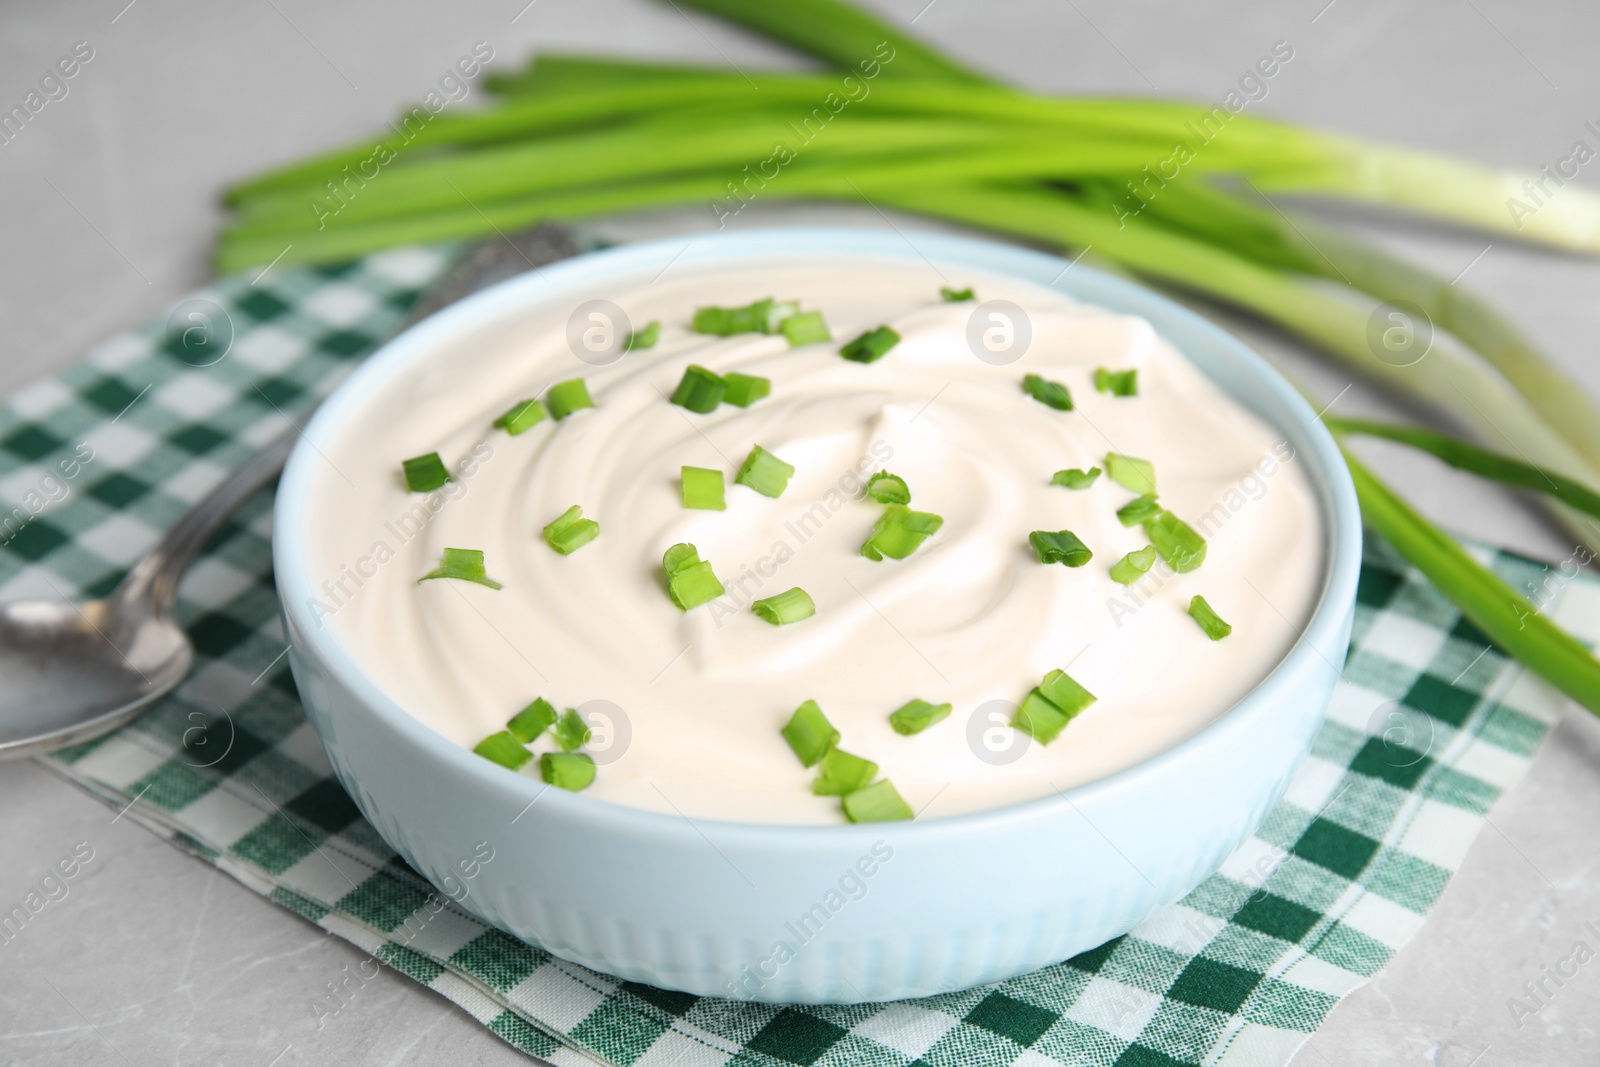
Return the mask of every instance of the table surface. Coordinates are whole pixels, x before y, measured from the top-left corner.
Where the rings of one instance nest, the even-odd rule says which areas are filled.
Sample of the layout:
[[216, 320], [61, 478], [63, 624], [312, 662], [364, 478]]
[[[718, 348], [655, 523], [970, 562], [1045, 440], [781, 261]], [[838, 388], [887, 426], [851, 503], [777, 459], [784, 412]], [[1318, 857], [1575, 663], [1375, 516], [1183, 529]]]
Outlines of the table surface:
[[[15, 141], [1, 146], [0, 394], [71, 365], [96, 341], [154, 316], [207, 277], [220, 188], [245, 174], [368, 134], [427, 90], [475, 41], [488, 41], [501, 64], [519, 64], [537, 47], [753, 66], [797, 66], [789, 54], [709, 19], [646, 0], [479, 0], [328, 5], [299, 0], [220, 5], [191, 0], [94, 0], [80, 5], [0, 5], [0, 102], [12, 102], [79, 40], [95, 55]], [[0, 771], [0, 905], [10, 906], [80, 841], [94, 848], [84, 873], [13, 942], [0, 947], [0, 1061], [8, 1063], [192, 1063], [245, 1065], [527, 1062], [455, 1006], [386, 970], [320, 1030], [312, 1003], [363, 954], [158, 840], [29, 762]], [[1215, 102], [1278, 40], [1295, 50], [1255, 107], [1261, 113], [1530, 170], [1563, 157], [1600, 117], [1600, 70], [1592, 55], [1600, 7], [1561, 0], [1461, 0], [1127, 3], [1104, 0], [872, 0], [870, 5], [987, 71], [1037, 89], [1073, 93], [1165, 94]], [[1505, 1003], [1565, 954], [1600, 908], [1600, 726], [1571, 708], [1542, 748], [1527, 781], [1505, 798], [1416, 939], [1382, 975], [1337, 1007], [1297, 1064], [1591, 1064], [1600, 1041], [1600, 967], [1581, 969], [1535, 1019], [1519, 1028]], [[1600, 266], [1469, 234], [1341, 214], [1332, 218], [1494, 299], [1594, 392], [1600, 393], [1600, 362], [1591, 357], [1600, 322]], [[1571, 550], [1526, 504], [1389, 448], [1368, 454], [1437, 520], [1553, 561]], [[1350, 383], [1259, 325], [1229, 321], [1257, 347], [1330, 400]], [[709, 211], [615, 219], [603, 229], [617, 240], [711, 225]], [[1357, 384], [1338, 399], [1340, 413], [1383, 412], [1384, 404]], [[833, 208], [823, 214], [855, 225], [884, 225], [874, 211]], [[739, 223], [770, 224], [793, 215], [757, 205]]]

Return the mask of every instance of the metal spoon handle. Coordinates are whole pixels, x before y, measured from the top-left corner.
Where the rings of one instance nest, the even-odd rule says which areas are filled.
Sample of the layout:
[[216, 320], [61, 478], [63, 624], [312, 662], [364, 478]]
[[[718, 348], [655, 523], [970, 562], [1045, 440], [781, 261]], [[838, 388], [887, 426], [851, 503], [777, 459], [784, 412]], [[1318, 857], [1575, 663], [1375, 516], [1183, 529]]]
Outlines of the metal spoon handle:
[[179, 579], [195, 557], [228, 518], [245, 502], [279, 475], [300, 431], [292, 426], [235, 469], [191, 508], [165, 535], [148, 556], [132, 569], [112, 596], [123, 601], [145, 596], [162, 613], [172, 608]]

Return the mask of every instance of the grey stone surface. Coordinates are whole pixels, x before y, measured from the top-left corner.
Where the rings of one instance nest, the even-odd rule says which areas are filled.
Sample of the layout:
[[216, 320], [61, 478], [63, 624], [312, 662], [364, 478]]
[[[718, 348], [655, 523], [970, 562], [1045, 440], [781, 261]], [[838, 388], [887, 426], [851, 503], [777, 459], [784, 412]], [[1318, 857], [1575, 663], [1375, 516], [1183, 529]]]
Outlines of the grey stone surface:
[[[477, 39], [490, 42], [502, 63], [520, 62], [535, 48], [567, 48], [750, 65], [796, 63], [793, 57], [715, 22], [642, 0], [468, 0], [462, 3], [320, 4], [299, 0], [223, 5], [177, 0], [99, 0], [72, 5], [0, 5], [0, 103], [10, 104], [78, 40], [91, 42], [95, 56], [16, 141], [0, 147], [0, 393], [72, 364], [91, 343], [155, 315], [205, 278], [222, 186], [257, 170], [365, 134], [422, 93]], [[31, 763], [0, 767], [0, 904], [9, 906], [80, 841], [95, 851], [68, 891], [0, 950], [0, 1062], [36, 1064], [513, 1063], [522, 1058], [442, 999], [385, 971], [319, 1029], [311, 1000], [364, 956], [171, 848]], [[874, 0], [874, 5], [981, 67], [1042, 90], [1219, 98], [1278, 39], [1296, 50], [1258, 107], [1264, 113], [1526, 169], [1557, 159], [1600, 113], [1600, 70], [1592, 60], [1600, 11], [1579, 2], [1487, 0], [1225, 2]], [[1571, 710], [1543, 748], [1527, 781], [1503, 801], [1422, 932], [1390, 968], [1334, 1011], [1298, 1064], [1593, 1064], [1600, 1045], [1600, 965], [1589, 964], [1520, 1030], [1504, 1004], [1564, 954], [1600, 909], [1600, 730], [1586, 714]], [[1600, 265], [1436, 228], [1338, 214], [1330, 217], [1489, 294], [1597, 393]], [[1565, 541], [1517, 501], [1394, 450], [1372, 448], [1375, 462], [1433, 515], [1459, 529], [1554, 560], [1567, 555]], [[1326, 398], [1350, 384], [1259, 326], [1235, 321], [1237, 329]], [[623, 238], [709, 226], [709, 212], [692, 211], [609, 222], [607, 233]], [[1383, 402], [1357, 385], [1338, 402], [1345, 412], [1384, 410]], [[834, 208], [825, 216], [882, 226], [871, 209]], [[739, 223], [783, 221], [792, 210], [759, 209]]]

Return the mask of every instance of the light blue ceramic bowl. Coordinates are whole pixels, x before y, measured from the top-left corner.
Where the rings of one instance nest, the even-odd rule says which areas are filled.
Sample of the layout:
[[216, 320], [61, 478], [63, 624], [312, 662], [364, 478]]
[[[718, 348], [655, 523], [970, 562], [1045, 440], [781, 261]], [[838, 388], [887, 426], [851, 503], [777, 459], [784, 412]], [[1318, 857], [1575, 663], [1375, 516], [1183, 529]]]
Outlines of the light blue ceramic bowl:
[[[436, 315], [392, 341], [357, 370], [320, 409], [291, 458], [277, 496], [273, 550], [298, 689], [339, 778], [380, 833], [421, 873], [444, 888], [478, 841], [492, 842], [496, 857], [473, 878], [464, 907], [504, 930], [566, 959], [624, 978], [699, 994], [784, 1002], [849, 1002], [922, 996], [999, 980], [1072, 956], [1123, 933], [1209, 876], [1258, 827], [1305, 754], [1331, 694], [1352, 624], [1362, 534], [1352, 483], [1332, 439], [1295, 390], [1242, 343], [1196, 315], [1143, 288], [1048, 255], [974, 239], [918, 234], [915, 250], [897, 233], [848, 230], [769, 230], [700, 237], [629, 246], [587, 256], [507, 281]], [[304, 498], [324, 444], [376, 386], [464, 330], [648, 281], [672, 261], [726, 265], [841, 254], [937, 261], [955, 278], [976, 268], [1052, 285], [1079, 300], [1144, 317], [1230, 394], [1283, 432], [1320, 495], [1327, 552], [1321, 598], [1302, 637], [1268, 678], [1213, 723], [1153, 759], [1057, 796], [981, 813], [915, 823], [798, 827], [695, 820], [620, 807], [514, 775], [437, 736], [376, 687], [328, 629], [314, 624]]]

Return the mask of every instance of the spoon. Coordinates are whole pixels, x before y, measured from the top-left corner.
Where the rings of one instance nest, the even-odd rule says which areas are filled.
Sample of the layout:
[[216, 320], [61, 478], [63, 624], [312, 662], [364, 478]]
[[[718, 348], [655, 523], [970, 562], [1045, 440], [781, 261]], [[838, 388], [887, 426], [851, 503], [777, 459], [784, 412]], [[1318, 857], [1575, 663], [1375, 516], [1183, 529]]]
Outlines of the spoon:
[[[183, 516], [107, 597], [98, 600], [34, 599], [0, 604], [0, 760], [40, 754], [103, 735], [133, 719], [184, 680], [193, 662], [194, 648], [172, 615], [179, 578], [212, 536], [239, 506], [277, 477], [300, 431], [293, 427], [245, 461]], [[571, 232], [554, 225], [542, 225], [475, 245], [416, 303], [401, 328], [494, 282], [524, 270], [578, 254], [581, 249]]]
[[195, 656], [190, 640], [172, 616], [178, 581], [203, 546], [237, 508], [278, 475], [299, 432], [291, 428], [234, 470], [171, 528], [152, 551], [103, 599], [81, 602], [59, 599], [21, 599], [0, 606], [0, 759], [34, 755], [102, 735], [126, 723], [176, 686], [187, 674]]

